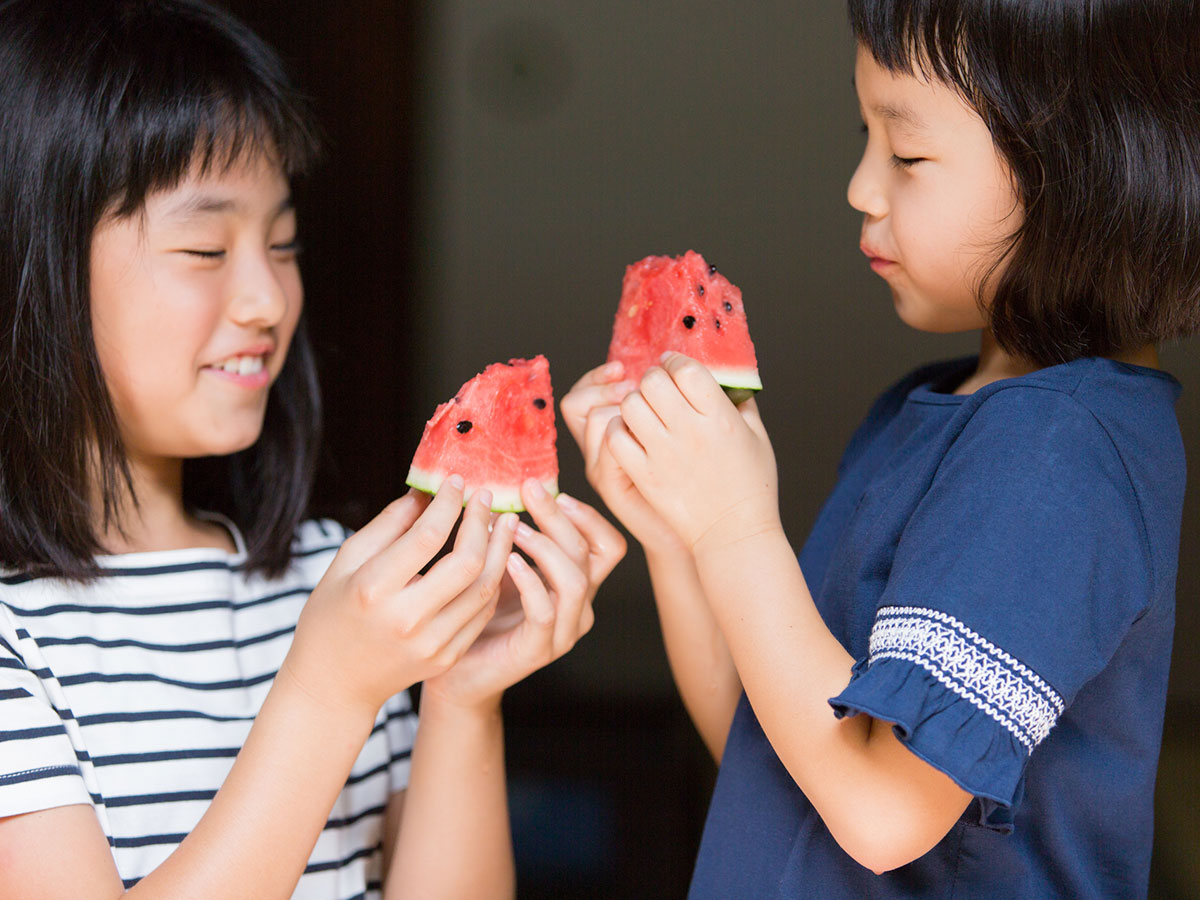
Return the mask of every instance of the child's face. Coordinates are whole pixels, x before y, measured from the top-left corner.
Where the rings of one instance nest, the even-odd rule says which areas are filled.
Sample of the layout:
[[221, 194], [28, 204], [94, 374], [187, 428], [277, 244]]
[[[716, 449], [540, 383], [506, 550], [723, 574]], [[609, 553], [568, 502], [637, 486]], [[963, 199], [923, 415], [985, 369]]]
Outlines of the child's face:
[[301, 311], [302, 290], [295, 249], [296, 223], [288, 182], [278, 168], [263, 158], [239, 161], [227, 170], [191, 175], [173, 189], [149, 195], [142, 215], [103, 220], [95, 232], [90, 256], [91, 314], [97, 352], [130, 458], [136, 463], [228, 454], [250, 446], [260, 434], [270, 384], [280, 372]]
[[906, 75], [895, 75], [880, 67], [866, 49], [859, 47], [854, 79], [868, 136], [865, 151], [847, 191], [850, 204], [864, 214], [860, 244], [873, 269], [888, 282], [899, 317], [913, 328], [934, 332], [955, 332], [984, 327], [986, 319], [977, 302], [980, 280], [998, 257], [998, 246], [1021, 225], [1021, 212], [1009, 174], [982, 119], [949, 86]]

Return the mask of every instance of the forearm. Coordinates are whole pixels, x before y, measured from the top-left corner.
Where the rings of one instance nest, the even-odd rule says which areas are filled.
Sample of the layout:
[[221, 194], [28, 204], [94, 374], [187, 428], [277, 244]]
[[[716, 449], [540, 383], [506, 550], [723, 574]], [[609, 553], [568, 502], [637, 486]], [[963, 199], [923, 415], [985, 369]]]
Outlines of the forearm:
[[421, 705], [421, 714], [399, 834], [386, 884], [386, 900], [408, 897], [486, 900], [506, 900], [515, 896], [515, 878], [505, 780], [503, 725], [499, 707], [482, 713], [457, 708], [426, 692]]
[[132, 900], [168, 897], [174, 900], [207, 900], [215, 896], [231, 900], [265, 900], [291, 897], [318, 837], [374, 722], [374, 713], [364, 709], [331, 709], [314, 702], [288, 675], [285, 667], [276, 679], [227, 778], [198, 824], [168, 859], [125, 894]]
[[741, 690], [741, 684], [725, 639], [708, 605], [694, 560], [686, 551], [657, 553], [647, 548], [646, 557], [670, 668], [683, 702], [698, 732], [715, 760], [719, 763]]
[[872, 869], [885, 869], [920, 855], [940, 839], [965, 807], [968, 795], [902, 745], [887, 725], [863, 715], [837, 720], [827, 702], [847, 685], [854, 660], [830, 632], [819, 615], [789, 543], [781, 530], [749, 536], [733, 544], [709, 545], [697, 554], [698, 572], [747, 693], [765, 733], [779, 757], [844, 849]]

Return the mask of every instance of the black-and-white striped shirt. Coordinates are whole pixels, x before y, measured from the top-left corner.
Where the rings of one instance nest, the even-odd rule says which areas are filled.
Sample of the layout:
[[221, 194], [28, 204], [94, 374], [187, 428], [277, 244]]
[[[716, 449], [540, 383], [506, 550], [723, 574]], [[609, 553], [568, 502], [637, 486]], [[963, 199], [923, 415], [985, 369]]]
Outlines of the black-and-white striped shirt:
[[[288, 649], [301, 608], [347, 534], [335, 523], [323, 521], [303, 524], [294, 543], [294, 565], [283, 577], [269, 580], [243, 573], [244, 546], [234, 527], [237, 553], [204, 548], [102, 557], [104, 575], [89, 586], [0, 572], [0, 817], [71, 804], [92, 804], [107, 836], [121, 877], [128, 887], [157, 867], [195, 826], [228, 773]], [[406, 786], [416, 718], [406, 693], [387, 702], [325, 826], [294, 896], [295, 900], [366, 900], [380, 895], [383, 810], [390, 794]]]

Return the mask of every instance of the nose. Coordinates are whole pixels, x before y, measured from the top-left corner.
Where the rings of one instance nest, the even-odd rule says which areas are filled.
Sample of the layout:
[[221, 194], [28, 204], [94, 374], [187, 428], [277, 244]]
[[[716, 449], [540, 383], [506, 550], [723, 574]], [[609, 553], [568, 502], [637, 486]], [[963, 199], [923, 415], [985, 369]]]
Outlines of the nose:
[[863, 155], [848, 185], [847, 200], [852, 207], [872, 218], [883, 218], [887, 213], [887, 204], [877, 166], [868, 149]]
[[284, 266], [271, 259], [268, 253], [244, 254], [237, 268], [229, 308], [229, 317], [240, 325], [270, 328], [278, 324], [286, 316], [290, 303], [299, 302], [299, 277], [293, 262]]

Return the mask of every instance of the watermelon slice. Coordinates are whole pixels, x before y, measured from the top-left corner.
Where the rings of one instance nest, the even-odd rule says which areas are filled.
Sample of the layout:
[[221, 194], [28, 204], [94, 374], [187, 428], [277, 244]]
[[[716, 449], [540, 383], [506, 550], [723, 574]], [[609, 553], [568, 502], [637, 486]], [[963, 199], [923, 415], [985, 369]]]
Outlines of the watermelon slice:
[[493, 512], [524, 511], [519, 488], [527, 478], [536, 478], [551, 495], [557, 494], [558, 463], [555, 446], [556, 435], [554, 402], [547, 359], [541, 354], [530, 360], [516, 359], [491, 365], [462, 386], [453, 399], [439, 405], [425, 427], [405, 483], [427, 493], [435, 494], [445, 479], [456, 472], [466, 481], [466, 497], [479, 489], [491, 490]]
[[662, 353], [669, 350], [684, 353], [705, 365], [737, 404], [762, 388], [753, 344], [750, 338], [741, 291], [704, 260], [702, 255], [691, 250], [679, 257], [649, 256], [627, 267], [607, 361], [619, 360], [625, 364], [626, 378], [636, 381], [661, 358]]

